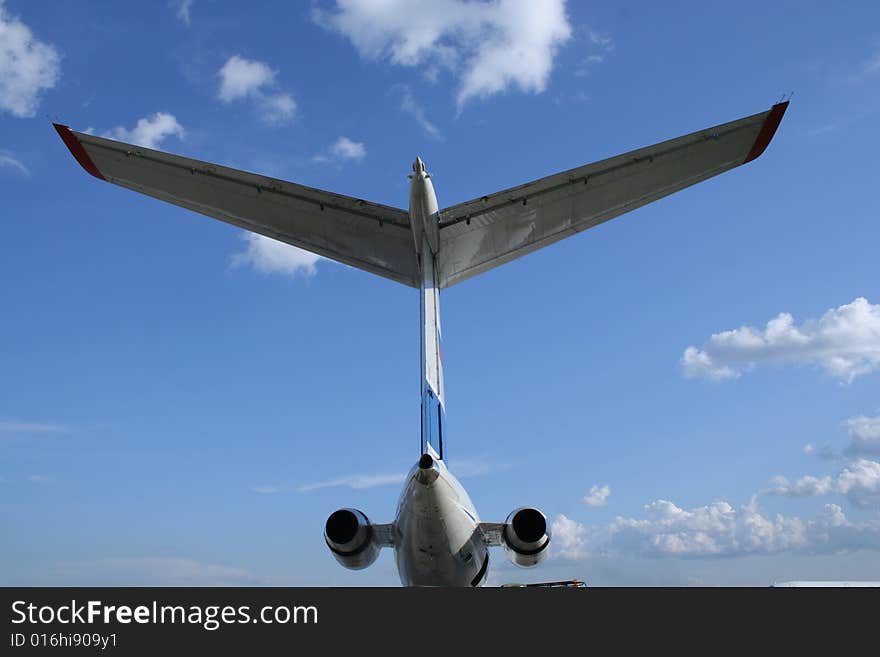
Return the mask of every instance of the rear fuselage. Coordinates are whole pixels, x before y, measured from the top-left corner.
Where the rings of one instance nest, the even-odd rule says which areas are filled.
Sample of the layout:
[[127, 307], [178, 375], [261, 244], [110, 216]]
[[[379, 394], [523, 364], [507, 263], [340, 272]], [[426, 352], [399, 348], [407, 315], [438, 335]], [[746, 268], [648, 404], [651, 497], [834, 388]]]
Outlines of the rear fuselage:
[[478, 586], [484, 581], [488, 565], [488, 552], [478, 528], [479, 517], [466, 491], [441, 461], [426, 454], [409, 473], [399, 502], [395, 522], [396, 530], [395, 552], [400, 579], [404, 586]]

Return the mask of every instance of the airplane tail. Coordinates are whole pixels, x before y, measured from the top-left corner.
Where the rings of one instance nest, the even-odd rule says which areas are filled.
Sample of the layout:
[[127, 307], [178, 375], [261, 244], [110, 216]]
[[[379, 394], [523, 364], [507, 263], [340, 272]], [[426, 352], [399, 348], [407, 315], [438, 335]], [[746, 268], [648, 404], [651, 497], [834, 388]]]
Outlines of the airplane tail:
[[421, 454], [429, 453], [442, 460], [444, 456], [443, 444], [445, 417], [445, 402], [441, 345], [441, 332], [439, 312], [439, 289], [436, 283], [436, 258], [429, 247], [427, 241], [423, 246], [421, 256], [422, 273], [420, 310], [421, 320]]

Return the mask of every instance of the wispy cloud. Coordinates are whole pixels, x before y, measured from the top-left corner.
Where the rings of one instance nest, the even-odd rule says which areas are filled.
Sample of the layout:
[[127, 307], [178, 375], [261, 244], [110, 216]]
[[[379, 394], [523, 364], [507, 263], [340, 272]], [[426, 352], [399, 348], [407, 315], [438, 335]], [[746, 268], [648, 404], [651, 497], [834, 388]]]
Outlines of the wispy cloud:
[[430, 65], [427, 69], [433, 76], [438, 65], [452, 72], [458, 80], [456, 99], [459, 109], [472, 99], [490, 96], [514, 87], [524, 92], [539, 93], [545, 91], [557, 52], [571, 37], [572, 30], [567, 18], [564, 0], [501, 0], [489, 3], [454, 0], [389, 0], [379, 3], [369, 0], [339, 0], [332, 11], [316, 9], [312, 15], [317, 23], [348, 38], [363, 57], [409, 67]]
[[417, 102], [408, 86], [403, 86], [403, 90], [401, 104], [401, 109], [406, 113], [412, 116], [427, 135], [436, 139], [441, 139], [442, 136], [437, 126], [428, 119], [422, 106]]
[[608, 55], [614, 50], [614, 42], [611, 37], [594, 30], [588, 30], [587, 36], [592, 53], [581, 59], [580, 65], [574, 71], [575, 76], [582, 77], [589, 75], [592, 69], [599, 64], [603, 63]]
[[69, 427], [62, 425], [51, 423], [8, 420], [0, 420], [0, 434], [50, 433], [64, 433], [69, 431]]
[[403, 482], [407, 473], [391, 473], [389, 474], [355, 474], [304, 485], [297, 488], [301, 492], [310, 492], [316, 490], [329, 488], [344, 487], [361, 490], [392, 484], [399, 484]]
[[[299, 492], [307, 492], [329, 488], [345, 487], [355, 489], [365, 489], [394, 484], [400, 484], [406, 479], [406, 472], [398, 472], [396, 473], [361, 474], [354, 474], [303, 485], [298, 487]], [[499, 466], [495, 466], [480, 460], [456, 460], [449, 466], [451, 472], [460, 479], [485, 475], [499, 469]]]
[[48, 485], [54, 483], [54, 479], [48, 475], [40, 474], [32, 474], [27, 477], [28, 481], [34, 484], [41, 485]]
[[836, 454], [829, 445], [824, 445], [820, 447], [816, 447], [815, 445], [808, 443], [803, 448], [803, 454], [814, 456], [821, 460], [832, 461], [840, 459], [840, 455]]
[[316, 272], [316, 264], [322, 257], [307, 251], [256, 233], [244, 232], [241, 237], [246, 243], [245, 250], [232, 256], [230, 263], [233, 268], [248, 266], [261, 273], [270, 274], [302, 275], [306, 277], [314, 276]]
[[848, 304], [828, 310], [817, 320], [807, 320], [798, 326], [790, 313], [782, 313], [768, 322], [764, 330], [747, 326], [714, 334], [702, 348], [691, 346], [685, 350], [681, 363], [685, 376], [705, 378], [716, 381], [740, 377], [743, 371], [764, 363], [788, 363], [818, 365], [834, 378], [847, 382], [872, 372], [880, 365], [880, 305], [873, 305], [861, 297]]
[[869, 56], [862, 60], [860, 64], [856, 68], [854, 75], [852, 77], [852, 82], [859, 82], [875, 75], [880, 74], [880, 48], [876, 48]]
[[0, 149], [0, 167], [10, 168], [22, 175], [29, 176], [30, 172], [28, 168], [9, 151]]
[[7, 12], [4, 2], [0, 0], [0, 110], [6, 111], [19, 118], [26, 118], [35, 116], [40, 96], [44, 91], [53, 88], [60, 77], [60, 55], [54, 46], [40, 41], [33, 34], [29, 27], [18, 18], [12, 16]]
[[187, 26], [190, 26], [191, 22], [191, 10], [194, 0], [176, 0], [176, 17]]
[[283, 488], [278, 486], [272, 485], [260, 485], [254, 486], [251, 490], [257, 494], [266, 495], [270, 495], [282, 492]]
[[106, 132], [102, 136], [112, 139], [135, 144], [148, 148], [155, 149], [159, 148], [162, 142], [169, 137], [175, 136], [179, 139], [184, 139], [185, 131], [174, 115], [166, 112], [157, 112], [151, 115], [139, 119], [133, 129], [128, 129], [122, 126], [117, 126]]
[[276, 78], [277, 73], [264, 62], [256, 60], [249, 60], [238, 55], [232, 55], [218, 71], [220, 82], [218, 97], [224, 104], [247, 99], [255, 103], [261, 118], [267, 124], [276, 125], [288, 122], [294, 118], [297, 104], [289, 93], [277, 89]]

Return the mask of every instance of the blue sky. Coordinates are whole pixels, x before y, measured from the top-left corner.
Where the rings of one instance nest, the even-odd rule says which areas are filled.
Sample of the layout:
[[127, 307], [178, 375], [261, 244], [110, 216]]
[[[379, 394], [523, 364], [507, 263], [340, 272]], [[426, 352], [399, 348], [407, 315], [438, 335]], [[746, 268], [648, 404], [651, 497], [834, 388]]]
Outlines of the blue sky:
[[762, 584], [791, 579], [880, 579], [880, 294], [876, 151], [880, 131], [880, 7], [875, 3], [577, 3], [554, 0], [538, 3], [386, 2], [387, 11], [369, 11], [365, 1], [252, 5], [206, 0], [146, 4], [0, 1], [0, 189], [3, 235], [0, 301], [0, 584], [212, 584], [395, 585], [398, 580], [389, 550], [369, 570], [351, 573], [337, 566], [322, 542], [323, 521], [336, 507], [355, 506], [379, 523], [392, 520], [401, 476], [418, 457], [418, 298], [411, 288], [244, 234], [241, 230], [95, 180], [80, 169], [50, 126], [54, 122], [400, 207], [407, 206], [407, 172], [417, 153], [428, 163], [441, 207], [769, 108], [782, 94], [796, 94], [768, 152], [747, 165], [449, 289], [442, 298], [450, 469], [460, 474], [484, 520], [501, 520], [517, 505], [538, 505], [554, 520], [553, 556], [536, 570], [517, 570], [495, 552], [490, 583], [576, 577], [595, 584]]

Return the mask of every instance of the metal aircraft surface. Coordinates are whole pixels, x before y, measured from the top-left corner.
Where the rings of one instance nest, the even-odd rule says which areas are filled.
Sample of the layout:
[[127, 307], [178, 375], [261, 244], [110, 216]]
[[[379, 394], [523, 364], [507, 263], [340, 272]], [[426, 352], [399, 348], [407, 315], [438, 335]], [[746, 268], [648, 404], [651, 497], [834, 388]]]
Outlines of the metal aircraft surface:
[[770, 142], [789, 104], [784, 101], [763, 112], [560, 173], [443, 209], [439, 207], [430, 175], [419, 157], [412, 166], [408, 211], [79, 132], [55, 123], [55, 128], [80, 165], [93, 176], [419, 289], [420, 301], [421, 359], [421, 456], [408, 474], [393, 523], [374, 524], [358, 509], [340, 509], [331, 514], [325, 524], [325, 541], [336, 560], [346, 568], [361, 569], [373, 563], [382, 547], [393, 547], [401, 582], [405, 585], [480, 586], [486, 579], [490, 546], [503, 546], [514, 564], [532, 567], [546, 556], [551, 533], [545, 514], [532, 507], [518, 508], [502, 523], [481, 522], [469, 496], [445, 465], [445, 396], [440, 344], [439, 291], [483, 272], [757, 158]]

